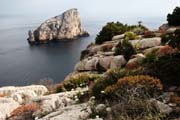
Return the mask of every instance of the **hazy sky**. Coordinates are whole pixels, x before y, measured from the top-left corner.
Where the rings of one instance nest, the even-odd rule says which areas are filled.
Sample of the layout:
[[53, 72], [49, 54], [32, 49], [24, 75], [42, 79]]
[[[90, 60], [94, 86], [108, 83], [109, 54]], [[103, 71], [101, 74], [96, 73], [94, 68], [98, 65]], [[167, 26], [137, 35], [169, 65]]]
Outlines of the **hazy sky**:
[[141, 17], [154, 17], [165, 16], [174, 9], [175, 6], [180, 6], [180, 0], [0, 0], [0, 14], [24, 14], [29, 15], [33, 14], [42, 15], [57, 15], [61, 13], [61, 12], [71, 8], [78, 8], [81, 13], [81, 16], [85, 16], [91, 18], [101, 17], [105, 17], [107, 18], [112, 16], [125, 17], [132, 17], [136, 16]]

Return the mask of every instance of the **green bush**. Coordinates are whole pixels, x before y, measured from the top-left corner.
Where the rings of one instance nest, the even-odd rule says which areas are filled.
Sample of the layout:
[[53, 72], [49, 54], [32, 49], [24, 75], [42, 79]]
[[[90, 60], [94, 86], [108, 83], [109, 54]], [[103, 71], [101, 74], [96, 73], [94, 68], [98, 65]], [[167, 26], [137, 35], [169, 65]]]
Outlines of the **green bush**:
[[180, 7], [176, 7], [173, 12], [172, 14], [168, 14], [167, 17], [168, 24], [171, 26], [179, 26], [180, 24], [179, 20], [180, 22]]
[[174, 48], [176, 48], [180, 49], [180, 29], [177, 29], [177, 31], [176, 29], [174, 33], [169, 33], [161, 35], [162, 41], [162, 45], [168, 44], [169, 45]]
[[105, 96], [101, 93], [101, 92], [105, 90], [105, 88], [114, 84], [121, 78], [127, 76], [131, 75], [135, 75], [142, 74], [143, 69], [141, 68], [140, 68], [133, 70], [124, 69], [120, 68], [115, 68], [117, 69], [110, 69], [105, 73], [103, 77], [101, 77], [95, 81], [94, 85], [93, 86], [91, 91], [93, 96], [96, 96], [94, 97], [98, 98], [99, 101], [103, 100]]
[[144, 26], [142, 25], [137, 25], [139, 26], [135, 26], [131, 28], [131, 31], [138, 35], [143, 35], [145, 31], [149, 30]]
[[168, 42], [174, 38], [173, 34], [163, 34], [162, 33], [161, 38], [162, 43], [160, 44], [164, 45], [168, 44]]
[[172, 38], [170, 39], [169, 44], [171, 47], [180, 49], [180, 29], [177, 29], [174, 34]]
[[92, 91], [92, 95], [96, 97], [97, 98], [101, 99], [101, 96], [103, 99], [103, 96], [101, 92], [105, 90], [104, 89], [108, 86], [113, 84], [117, 82], [118, 79], [125, 76], [127, 72], [125, 69], [111, 69], [107, 71], [104, 75], [104, 76], [99, 79], [96, 80], [93, 86]]
[[83, 50], [81, 53], [80, 60], [82, 60], [88, 56], [90, 55], [90, 51], [86, 49], [87, 50]]
[[127, 40], [131, 40], [140, 39], [140, 37], [136, 34], [133, 32], [126, 32], [125, 34], [125, 38], [123, 39]]
[[115, 22], [109, 22], [111, 23], [107, 23], [102, 29], [98, 35], [97, 35], [95, 43], [97, 44], [101, 44], [106, 41], [111, 41], [112, 37], [116, 35], [123, 34], [126, 30], [127, 26], [122, 24], [123, 23], [118, 22], [114, 23]]
[[125, 59], [128, 60], [129, 60], [132, 55], [137, 53], [136, 52], [136, 51], [128, 40], [123, 40], [122, 43], [120, 41], [116, 47], [115, 51], [115, 55], [124, 55]]
[[113, 36], [122, 34], [128, 31], [131, 31], [138, 35], [140, 35], [144, 34], [144, 32], [148, 30], [145, 26], [141, 25], [130, 25], [130, 26], [126, 24], [123, 24], [119, 22], [113, 23], [115, 22], [110, 22], [106, 24], [99, 33], [96, 38], [96, 39], [95, 43], [97, 44], [101, 44], [106, 41], [111, 41]]
[[147, 56], [142, 60], [142, 64], [152, 64], [158, 61], [159, 58], [158, 57], [156, 53], [157, 53], [158, 49], [154, 49], [153, 51], [145, 55]]
[[53, 92], [57, 93], [64, 92], [67, 90], [64, 88], [64, 85], [60, 83], [61, 84], [57, 84], [55, 87], [55, 91]]
[[180, 53], [176, 53], [172, 55], [168, 55], [161, 57], [159, 57], [157, 61], [153, 62], [154, 63], [144, 65], [144, 69], [145, 68], [143, 72], [145, 73], [143, 74], [145, 74], [159, 78], [165, 86], [170, 86], [174, 85], [179, 86], [180, 84], [180, 62], [179, 64], [180, 58]]
[[80, 73], [73, 75], [69, 77], [69, 78], [65, 80], [60, 84], [58, 84], [56, 88], [56, 92], [58, 92], [69, 91], [78, 87], [83, 87], [87, 86], [91, 84], [91, 82], [93, 82], [100, 77], [98, 74], [84, 73]]

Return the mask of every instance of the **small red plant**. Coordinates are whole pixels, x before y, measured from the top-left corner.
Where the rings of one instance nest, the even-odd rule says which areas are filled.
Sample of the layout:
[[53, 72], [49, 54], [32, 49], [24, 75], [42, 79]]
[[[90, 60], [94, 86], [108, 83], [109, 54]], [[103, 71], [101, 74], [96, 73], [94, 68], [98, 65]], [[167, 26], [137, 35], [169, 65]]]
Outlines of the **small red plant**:
[[33, 113], [39, 109], [40, 109], [40, 106], [36, 103], [30, 103], [32, 104], [23, 105], [17, 108], [12, 112], [11, 112], [10, 116], [19, 116], [29, 113]]
[[5, 97], [7, 95], [1, 94], [0, 93], [0, 97]]

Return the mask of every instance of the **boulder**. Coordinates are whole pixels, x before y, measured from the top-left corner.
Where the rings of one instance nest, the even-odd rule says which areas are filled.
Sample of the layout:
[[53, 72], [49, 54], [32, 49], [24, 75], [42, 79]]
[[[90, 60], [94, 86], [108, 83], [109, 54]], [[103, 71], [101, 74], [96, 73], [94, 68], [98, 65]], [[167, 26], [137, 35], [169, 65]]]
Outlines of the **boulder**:
[[97, 71], [101, 68], [105, 70], [112, 68], [119, 68], [124, 65], [126, 64], [126, 60], [125, 60], [124, 56], [120, 55], [118, 56], [101, 56], [97, 57], [99, 56], [92, 57], [85, 59], [84, 59], [78, 63], [77, 63], [75, 67], [75, 71]]
[[61, 108], [61, 109], [65, 107], [69, 106], [75, 103], [75, 96], [79, 93], [87, 92], [88, 90], [88, 88], [77, 88], [76, 90], [67, 92], [60, 93], [47, 95], [46, 96], [42, 96], [36, 97], [31, 100], [32, 103], [34, 103], [34, 102], [39, 104], [41, 109], [37, 111], [34, 115], [35, 116], [39, 118], [41, 118], [41, 117], [46, 115], [56, 110]]
[[139, 67], [141, 62], [145, 57], [143, 54], [136, 54], [138, 55], [134, 55], [132, 59], [130, 59], [126, 65], [126, 68], [131, 69], [138, 68]]
[[165, 32], [168, 28], [169, 29], [170, 26], [167, 24], [162, 24], [159, 28], [159, 30], [164, 30]]
[[0, 120], [6, 120], [7, 117], [9, 117], [11, 112], [18, 107], [19, 107], [19, 103], [15, 101], [11, 98], [7, 98], [3, 97], [5, 98], [0, 98]]
[[112, 40], [120, 40], [124, 38], [125, 34], [120, 34], [122, 35], [117, 35], [112, 38]]
[[29, 30], [29, 37], [28, 39], [29, 43], [43, 43], [49, 41], [47, 42], [54, 40], [74, 39], [75, 39], [82, 36], [88, 36], [88, 33], [82, 28], [81, 24], [80, 17], [79, 13], [77, 9], [71, 9], [61, 14], [63, 15], [56, 16], [48, 20], [43, 23], [34, 31]]
[[143, 53], [146, 55], [152, 53], [153, 51], [157, 51], [165, 46], [155, 46], [144, 50]]
[[168, 115], [172, 112], [173, 112], [173, 109], [171, 107], [164, 103], [155, 99], [151, 99], [150, 102], [155, 105], [156, 108], [162, 113]]
[[20, 104], [22, 104], [29, 101], [31, 99], [38, 96], [42, 96], [48, 93], [48, 89], [44, 86], [40, 85], [30, 85], [32, 86], [16, 87], [12, 86], [6, 87], [1, 87], [0, 90], [0, 94], [2, 94], [8, 97], [10, 97], [14, 100]]
[[66, 107], [67, 108], [60, 109], [55, 112], [52, 113], [48, 115], [43, 117], [43, 118], [37, 120], [82, 120], [80, 119], [84, 120], [87, 119], [87, 118], [89, 114], [89, 113], [82, 109], [87, 109], [87, 104], [85, 103], [81, 104], [79, 104]]
[[12, 98], [19, 103], [22, 104], [26, 102], [27, 102], [34, 97], [35, 97], [38, 95], [34, 92], [36, 91], [30, 90], [20, 90], [14, 93], [12, 93], [10, 97]]
[[153, 47], [158, 46], [161, 44], [161, 38], [159, 37], [156, 37], [152, 38], [145, 38], [141, 40], [132, 40], [130, 41], [134, 48], [135, 46], [135, 49], [137, 45], [138, 46], [140, 50], [141, 49], [145, 49]]

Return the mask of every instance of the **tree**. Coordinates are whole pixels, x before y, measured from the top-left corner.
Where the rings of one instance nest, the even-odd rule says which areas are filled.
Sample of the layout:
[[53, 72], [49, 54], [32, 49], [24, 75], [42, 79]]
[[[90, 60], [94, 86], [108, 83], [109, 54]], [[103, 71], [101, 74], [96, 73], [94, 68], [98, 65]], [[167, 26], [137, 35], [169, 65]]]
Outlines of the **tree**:
[[168, 14], [167, 17], [168, 24], [171, 26], [180, 26], [180, 7], [176, 7], [173, 12], [172, 14]]

